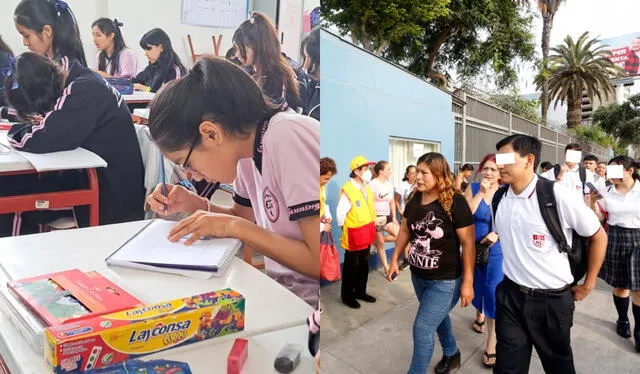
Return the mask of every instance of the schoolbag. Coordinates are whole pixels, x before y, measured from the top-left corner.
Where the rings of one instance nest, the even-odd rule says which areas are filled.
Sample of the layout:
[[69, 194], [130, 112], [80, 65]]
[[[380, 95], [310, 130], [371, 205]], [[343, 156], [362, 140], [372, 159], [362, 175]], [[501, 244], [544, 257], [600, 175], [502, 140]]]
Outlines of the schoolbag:
[[[574, 278], [572, 285], [574, 285], [585, 276], [587, 267], [588, 257], [588, 239], [579, 235], [574, 229], [572, 233], [573, 237], [571, 248], [568, 244], [561, 223], [557, 207], [554, 190], [555, 182], [547, 180], [543, 178], [539, 178], [536, 185], [536, 195], [538, 200], [540, 212], [547, 228], [558, 245], [558, 251], [567, 253], [572, 275]], [[499, 203], [506, 192], [509, 186], [505, 185], [500, 187], [496, 192], [492, 200], [492, 207], [495, 221]]]
[[[582, 190], [584, 196], [585, 185], [586, 181], [586, 170], [583, 166], [579, 166], [578, 173], [579, 173], [579, 177], [581, 181], [582, 185]], [[557, 178], [559, 174], [561, 169], [561, 165], [557, 164], [553, 167], [555, 179], [556, 178]]]

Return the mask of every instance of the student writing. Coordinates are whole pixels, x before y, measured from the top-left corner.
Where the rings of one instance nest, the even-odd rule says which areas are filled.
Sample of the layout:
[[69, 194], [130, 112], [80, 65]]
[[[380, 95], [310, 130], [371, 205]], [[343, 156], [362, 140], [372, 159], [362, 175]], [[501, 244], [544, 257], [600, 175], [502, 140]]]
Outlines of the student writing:
[[86, 67], [87, 65], [83, 47], [80, 39], [78, 26], [73, 13], [66, 2], [59, 0], [22, 0], [14, 10], [14, 21], [17, 31], [23, 36], [23, 45], [33, 52], [56, 61], [62, 66], [63, 70], [68, 70], [74, 59]]
[[[53, 62], [44, 57], [31, 53], [26, 53], [17, 57], [14, 72], [7, 80], [5, 91], [7, 99], [25, 123], [13, 125], [9, 133], [9, 142], [15, 149], [35, 153], [45, 153], [69, 150], [82, 147], [99, 155], [108, 163], [107, 168], [98, 168], [100, 224], [108, 224], [142, 219], [144, 199], [143, 170], [142, 158], [129, 111], [120, 94], [93, 72], [76, 61], [72, 62], [68, 72], [63, 71]], [[82, 185], [86, 179], [82, 173], [69, 171], [48, 186], [30, 182], [21, 185], [13, 179], [5, 180], [0, 184], [19, 191], [11, 191], [14, 195], [28, 192], [23, 190], [27, 184], [40, 192]]]
[[167, 185], [168, 197], [163, 196], [161, 185], [146, 200], [155, 213], [168, 214], [180, 212], [193, 214], [175, 227], [170, 238], [173, 242], [189, 235], [186, 245], [206, 236], [237, 238], [266, 256], [265, 269], [267, 274], [313, 306], [317, 305], [319, 289], [319, 220], [320, 204], [318, 194], [320, 124], [314, 119], [288, 111], [284, 112], [266, 101], [258, 85], [239, 67], [222, 58], [206, 58], [196, 63], [190, 74], [169, 84], [157, 95], [151, 108], [149, 126], [152, 137], [165, 156], [199, 179], [211, 182], [234, 183], [234, 206], [228, 208], [215, 205], [180, 186]]
[[120, 29], [124, 25], [116, 19], [101, 18], [92, 23], [92, 31], [94, 44], [100, 51], [96, 56], [98, 68], [98, 73], [103, 77], [130, 78], [136, 75], [137, 71], [137, 65], [135, 53], [131, 49], [127, 48]]
[[150, 64], [141, 72], [133, 78], [134, 88], [140, 91], [156, 92], [165, 84], [186, 74], [187, 71], [181, 62], [179, 57], [172, 47], [171, 41], [168, 35], [162, 29], [156, 28], [144, 34], [140, 41], [140, 46], [145, 50], [145, 54]]

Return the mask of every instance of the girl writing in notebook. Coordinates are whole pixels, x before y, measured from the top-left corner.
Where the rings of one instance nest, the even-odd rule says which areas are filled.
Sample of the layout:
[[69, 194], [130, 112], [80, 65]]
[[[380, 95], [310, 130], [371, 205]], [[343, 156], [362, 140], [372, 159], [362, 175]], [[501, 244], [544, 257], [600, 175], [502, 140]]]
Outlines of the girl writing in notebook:
[[266, 273], [313, 306], [317, 305], [319, 293], [319, 237], [318, 233], [320, 205], [318, 194], [319, 152], [320, 139], [319, 122], [310, 117], [296, 114], [291, 110], [284, 112], [265, 99], [258, 85], [239, 67], [228, 61], [218, 58], [206, 58], [196, 63], [190, 75], [170, 83], [157, 95], [151, 108], [149, 126], [152, 137], [166, 157], [196, 177], [211, 182], [234, 183], [233, 207], [228, 208], [215, 205], [180, 186], [166, 185], [167, 196], [163, 196], [161, 184], [147, 199], [149, 206], [156, 212], [164, 214], [187, 213], [193, 214], [176, 225], [168, 238], [176, 242], [188, 234], [187, 246], [206, 236], [236, 238], [265, 255]]
[[145, 51], [145, 55], [149, 61], [149, 65], [133, 79], [134, 88], [139, 91], [156, 92], [166, 83], [185, 75], [188, 72], [181, 62], [179, 57], [172, 47], [171, 41], [168, 35], [162, 29], [156, 28], [143, 35], [140, 41], [140, 45]]
[[127, 48], [120, 29], [124, 25], [116, 19], [100, 18], [93, 23], [92, 28], [93, 40], [95, 45], [100, 51], [97, 55], [98, 74], [106, 78], [112, 77], [119, 78], [124, 77], [129, 78], [133, 77], [137, 72], [136, 64], [137, 65], [135, 53], [131, 49]]
[[75, 17], [68, 4], [61, 0], [22, 0], [14, 10], [14, 20], [17, 31], [23, 36], [23, 45], [33, 52], [56, 61], [62, 66], [63, 70], [69, 70], [73, 60], [78, 61], [82, 66], [87, 66], [86, 60]]
[[[16, 58], [4, 87], [6, 98], [24, 123], [13, 125], [8, 135], [10, 145], [17, 150], [35, 153], [47, 153], [71, 150], [82, 147], [98, 155], [108, 163], [107, 167], [97, 169], [99, 188], [99, 224], [108, 224], [138, 220], [144, 218], [144, 173], [141, 154], [130, 113], [120, 94], [91, 70], [74, 61], [68, 71], [64, 71], [51, 60], [33, 53], [24, 53]], [[0, 177], [0, 196], [11, 196], [23, 194], [86, 188], [87, 178], [84, 171], [67, 170], [61, 173], [48, 173], [40, 177], [34, 174]], [[88, 212], [84, 209], [77, 209], [76, 217], [80, 226], [88, 226]], [[6, 232], [0, 226], [0, 232]]]

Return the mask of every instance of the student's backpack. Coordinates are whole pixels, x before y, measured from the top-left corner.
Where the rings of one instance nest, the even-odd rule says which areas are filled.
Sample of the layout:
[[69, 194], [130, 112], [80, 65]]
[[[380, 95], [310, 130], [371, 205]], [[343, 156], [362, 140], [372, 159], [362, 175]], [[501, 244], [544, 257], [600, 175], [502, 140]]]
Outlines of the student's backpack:
[[[579, 173], [579, 177], [581, 181], [582, 185], [582, 190], [584, 196], [585, 185], [586, 181], [586, 170], [583, 166], [579, 166], [578, 173]], [[559, 174], [561, 169], [561, 165], [557, 164], [553, 167], [554, 172], [554, 176], [557, 178]]]
[[[567, 253], [572, 274], [574, 278], [573, 286], [585, 276], [587, 267], [588, 257], [588, 239], [579, 235], [574, 229], [572, 235], [573, 235], [572, 246], [569, 248], [561, 223], [557, 207], [554, 190], [555, 182], [541, 178], [537, 180], [536, 189], [536, 194], [538, 201], [541, 214], [547, 228], [558, 245], [558, 251]], [[496, 192], [492, 200], [492, 206], [495, 220], [499, 203], [509, 187], [510, 186], [506, 185], [500, 187]]]

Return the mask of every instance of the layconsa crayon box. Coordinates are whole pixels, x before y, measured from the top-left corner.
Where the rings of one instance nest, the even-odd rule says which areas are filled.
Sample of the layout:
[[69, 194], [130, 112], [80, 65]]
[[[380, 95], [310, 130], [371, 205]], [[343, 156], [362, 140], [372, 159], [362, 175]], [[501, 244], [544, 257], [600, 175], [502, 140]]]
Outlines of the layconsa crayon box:
[[140, 307], [46, 329], [45, 356], [55, 373], [68, 373], [109, 366], [130, 359], [172, 348], [244, 330], [245, 300], [242, 295], [231, 289], [224, 289], [181, 299]]

